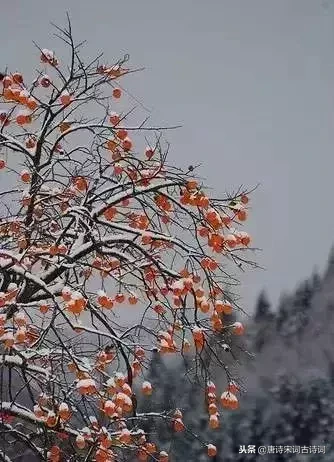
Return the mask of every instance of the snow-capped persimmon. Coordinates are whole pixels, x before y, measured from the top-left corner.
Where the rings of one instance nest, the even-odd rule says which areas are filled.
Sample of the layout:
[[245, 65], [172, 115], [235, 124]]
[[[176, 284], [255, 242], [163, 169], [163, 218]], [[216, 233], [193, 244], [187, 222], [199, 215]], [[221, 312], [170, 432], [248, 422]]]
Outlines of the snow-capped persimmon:
[[240, 199], [242, 203], [246, 205], [246, 203], [247, 205], [249, 201], [249, 197], [245, 194], [243, 194]]
[[210, 203], [209, 198], [207, 196], [203, 195], [201, 195], [198, 200], [197, 205], [200, 208], [207, 209], [209, 207]]
[[61, 133], [63, 133], [70, 129], [71, 127], [71, 123], [66, 119], [64, 119], [59, 125], [59, 129]]
[[38, 106], [38, 104], [35, 98], [31, 97], [28, 97], [27, 102], [27, 107], [31, 110], [35, 110]]
[[38, 419], [40, 419], [44, 417], [44, 412], [39, 405], [35, 405], [33, 411], [35, 415]]
[[206, 385], [206, 389], [207, 393], [214, 393], [216, 390], [216, 385], [211, 381], [212, 380], [208, 381]]
[[203, 288], [202, 287], [198, 287], [195, 291], [195, 296], [200, 299], [201, 298], [205, 295], [205, 292]]
[[173, 428], [175, 432], [183, 432], [185, 430], [185, 426], [181, 418], [176, 418], [173, 422]]
[[145, 351], [141, 346], [137, 346], [135, 349], [135, 355], [137, 358], [141, 358], [141, 359], [145, 357]]
[[86, 445], [86, 442], [84, 436], [79, 434], [79, 435], [76, 436], [76, 441], [75, 439], [76, 446], [80, 449], [84, 449]]
[[8, 88], [4, 88], [3, 91], [3, 97], [5, 101], [11, 101], [15, 98], [13, 98], [13, 93], [11, 88], [9, 86]]
[[196, 348], [202, 348], [204, 344], [204, 338], [205, 340], [204, 334], [202, 329], [198, 327], [194, 327], [192, 331], [193, 337], [195, 344]]
[[17, 242], [18, 246], [21, 250], [23, 250], [27, 248], [27, 241], [25, 237], [21, 236], [21, 238], [20, 236]]
[[111, 417], [115, 414], [116, 410], [116, 406], [114, 402], [110, 400], [107, 400], [104, 404], [103, 410], [105, 414], [109, 417]]
[[167, 215], [162, 215], [161, 219], [162, 223], [166, 224], [170, 223], [171, 220], [169, 216]]
[[26, 317], [24, 313], [23, 312], [19, 312], [14, 315], [14, 324], [17, 326], [25, 326], [27, 323]]
[[31, 115], [29, 112], [21, 111], [16, 115], [16, 121], [18, 125], [23, 125], [31, 123], [32, 120]]
[[83, 177], [76, 177], [73, 181], [74, 184], [77, 189], [81, 192], [86, 191], [86, 190], [88, 186], [87, 180]]
[[211, 414], [209, 418], [209, 426], [211, 429], [215, 429], [219, 428], [219, 421], [218, 414]]
[[169, 456], [167, 452], [165, 451], [161, 451], [160, 450], [159, 457], [158, 461], [161, 462], [169, 462]]
[[[118, 146], [118, 142], [113, 139], [111, 139], [107, 141], [105, 147], [106, 145], [106, 147], [109, 151], [114, 152], [116, 151]], [[114, 160], [116, 160], [115, 158]]]
[[71, 411], [67, 403], [62, 402], [59, 406], [58, 411], [59, 416], [61, 420], [66, 422], [67, 421], [71, 418]]
[[67, 106], [72, 102], [73, 98], [68, 91], [64, 90], [60, 96], [60, 101], [63, 106]]
[[238, 408], [239, 407], [239, 403], [237, 398], [234, 394], [229, 391], [225, 391], [227, 392], [223, 392], [220, 399], [221, 401], [222, 406], [225, 408], [233, 410]]
[[216, 300], [214, 303], [214, 305], [215, 309], [218, 314], [222, 314], [224, 311], [224, 302], [221, 300]]
[[229, 382], [228, 387], [228, 391], [235, 395], [236, 393], [240, 391], [240, 387], [239, 386], [236, 382], [232, 380], [232, 381]]
[[215, 457], [217, 454], [217, 450], [216, 446], [212, 444], [208, 444], [207, 449], [207, 453], [209, 457]]
[[13, 81], [11, 77], [7, 75], [8, 76], [5, 76], [2, 80], [2, 84], [4, 89], [6, 89], [10, 87], [13, 83]]
[[230, 248], [235, 248], [237, 244], [237, 240], [235, 236], [232, 234], [228, 234], [225, 238], [226, 245]]
[[25, 170], [23, 170], [22, 172], [21, 170], [20, 177], [22, 182], [26, 183], [30, 183], [31, 179], [31, 175], [29, 171]]
[[204, 313], [208, 313], [210, 310], [210, 304], [206, 299], [202, 299], [199, 304], [199, 307], [203, 314]]
[[223, 225], [228, 227], [229, 226], [231, 225], [232, 220], [230, 216], [226, 213], [223, 213], [221, 216], [221, 218]]
[[[27, 90], [23, 89], [24, 90], [19, 90], [17, 98], [18, 102], [19, 102], [23, 105], [27, 105], [29, 100], [29, 92]], [[15, 94], [13, 91], [13, 95], [15, 96]]]
[[21, 91], [22, 90], [18, 87], [13, 87], [11, 88], [12, 94], [13, 101], [14, 100], [19, 102], [19, 98]]
[[121, 119], [119, 115], [119, 114], [115, 113], [117, 112], [112, 112], [109, 117], [109, 119], [110, 123], [114, 126], [118, 125]]
[[241, 233], [241, 242], [245, 247], [249, 246], [251, 239], [249, 235], [245, 232], [241, 232], [240, 235]]
[[103, 305], [107, 304], [108, 297], [104, 291], [99, 291], [98, 294], [97, 302], [102, 306], [105, 306]]
[[123, 141], [127, 138], [128, 134], [127, 130], [122, 128], [123, 129], [119, 129], [116, 134], [119, 139]]
[[122, 293], [118, 293], [115, 297], [115, 301], [120, 304], [124, 302], [125, 298], [125, 295]]
[[234, 334], [239, 335], [243, 335], [245, 329], [242, 323], [240, 322], [235, 322], [233, 325], [233, 330]]
[[141, 238], [141, 242], [145, 245], [148, 245], [152, 243], [152, 237], [148, 234], [143, 234]]
[[103, 213], [104, 217], [108, 220], [111, 220], [116, 216], [117, 212], [117, 208], [115, 207], [108, 207]]
[[134, 305], [137, 304], [138, 300], [138, 297], [135, 295], [130, 295], [128, 298], [129, 303], [130, 305]]
[[123, 171], [123, 167], [119, 164], [114, 164], [114, 174], [117, 175], [121, 175]]
[[46, 421], [46, 425], [51, 428], [55, 427], [57, 424], [57, 418], [56, 414], [52, 411], [49, 411], [47, 415]]
[[52, 55], [52, 53], [51, 51], [47, 49], [43, 49], [41, 52], [40, 58], [41, 62], [46, 63], [47, 63]]
[[109, 310], [113, 308], [114, 304], [114, 302], [112, 298], [108, 297], [107, 298], [107, 299], [103, 306], [105, 309]]
[[40, 303], [39, 309], [42, 314], [46, 314], [49, 310], [49, 306], [46, 304], [42, 303], [41, 305]]
[[181, 410], [179, 409], [175, 409], [174, 413], [173, 414], [174, 419], [181, 419], [183, 418], [183, 414]]
[[51, 245], [49, 249], [49, 251], [50, 255], [54, 256], [58, 254], [59, 253], [58, 246], [56, 245]]
[[26, 329], [22, 327], [21, 327], [16, 331], [14, 340], [16, 344], [20, 344], [25, 342], [26, 338]]
[[210, 405], [209, 403], [208, 410], [208, 411], [210, 415], [214, 415], [217, 414], [217, 407], [215, 403], [211, 403]]
[[197, 180], [188, 180], [186, 186], [187, 189], [191, 191], [194, 190], [196, 190], [198, 188], [198, 184]]
[[128, 137], [127, 137], [123, 140], [122, 144], [122, 148], [123, 146], [124, 151], [130, 151], [132, 148], [133, 144], [130, 138]]
[[68, 287], [65, 286], [62, 290], [62, 294], [61, 292], [62, 298], [66, 301], [70, 301], [71, 299], [72, 294], [72, 290]]
[[159, 303], [155, 303], [152, 307], [152, 308], [157, 314], [162, 315], [166, 313], [166, 309], [163, 305]]
[[81, 395], [91, 395], [96, 393], [97, 391], [97, 387], [95, 382], [93, 379], [87, 378], [88, 379], [83, 379], [79, 380], [76, 387], [78, 391]]
[[25, 146], [29, 149], [31, 149], [35, 147], [36, 146], [36, 142], [35, 138], [30, 136], [30, 137], [27, 138], [25, 142]]
[[47, 74], [43, 74], [45, 75], [42, 75], [39, 81], [40, 85], [45, 88], [48, 88], [51, 84], [51, 79]]
[[[66, 305], [66, 309], [71, 313], [74, 315], [80, 315], [84, 309], [83, 303], [75, 300], [70, 300]], [[78, 328], [75, 329], [78, 331]], [[80, 330], [79, 331], [80, 333]]]
[[1, 159], [0, 160], [0, 170], [4, 169], [6, 167], [6, 163], [5, 160]]
[[119, 438], [120, 442], [126, 445], [127, 445], [131, 444], [132, 436], [131, 437], [131, 432], [126, 428], [122, 429], [122, 430]]
[[198, 230], [198, 232], [199, 236], [203, 237], [207, 237], [209, 234], [209, 229], [206, 227], [200, 227]]
[[121, 387], [126, 383], [126, 379], [125, 375], [121, 372], [117, 372], [115, 375], [115, 382], [117, 386]]
[[216, 404], [217, 398], [215, 392], [209, 392], [207, 395], [207, 401], [209, 405], [213, 403], [214, 404]]
[[208, 269], [211, 271], [214, 271], [218, 268], [218, 264], [215, 260], [211, 258], [209, 261], [208, 265]]
[[222, 313], [229, 315], [232, 313], [232, 305], [229, 301], [225, 300], [216, 300], [215, 303], [215, 308], [217, 312], [217, 313], [221, 314]]
[[247, 214], [246, 210], [242, 209], [237, 212], [237, 217], [239, 221], [245, 221], [247, 218]]
[[58, 247], [58, 254], [63, 255], [65, 255], [67, 252], [67, 246], [63, 244], [59, 244]]
[[150, 396], [152, 393], [152, 386], [150, 382], [146, 381], [144, 383], [143, 381], [142, 388], [142, 393], [145, 395]]
[[112, 94], [115, 99], [117, 99], [121, 98], [122, 94], [122, 90], [119, 88], [114, 88]]

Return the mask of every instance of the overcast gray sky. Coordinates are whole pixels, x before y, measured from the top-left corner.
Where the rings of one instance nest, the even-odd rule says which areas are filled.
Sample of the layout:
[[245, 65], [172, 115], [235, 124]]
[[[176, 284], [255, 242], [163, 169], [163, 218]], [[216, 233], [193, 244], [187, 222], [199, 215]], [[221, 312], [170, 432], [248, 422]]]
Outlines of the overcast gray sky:
[[201, 173], [218, 192], [230, 191], [241, 184], [251, 186], [262, 183], [252, 198], [252, 210], [248, 228], [254, 238], [254, 244], [264, 250], [254, 258], [267, 269], [252, 271], [242, 277], [241, 293], [245, 310], [251, 310], [257, 293], [263, 288], [267, 289], [272, 300], [276, 301], [281, 291], [293, 289], [298, 281], [309, 275], [316, 265], [322, 271], [334, 238], [333, 187], [334, 153], [334, 101], [333, 94], [334, 72], [334, 0], [143, 0], [139, 1], [89, 0], [13, 0], [1, 3], [0, 15], [1, 45], [1, 66], [14, 70], [27, 71], [38, 63], [32, 40], [44, 47], [61, 50], [61, 44], [54, 41], [50, 21], [65, 25], [65, 12], [69, 11], [77, 40], [88, 39], [85, 55], [93, 57], [102, 50], [111, 62], [126, 53], [130, 53], [132, 66], [145, 66], [145, 71], [129, 80], [127, 88], [150, 108], [153, 123], [182, 124], [183, 128], [167, 135], [172, 144], [171, 158], [182, 165], [203, 162]]

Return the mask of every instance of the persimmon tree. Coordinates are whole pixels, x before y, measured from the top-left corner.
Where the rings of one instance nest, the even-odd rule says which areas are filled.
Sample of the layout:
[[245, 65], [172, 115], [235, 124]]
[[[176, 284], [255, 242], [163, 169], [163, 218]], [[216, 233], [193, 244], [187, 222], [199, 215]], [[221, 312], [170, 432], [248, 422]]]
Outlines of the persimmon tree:
[[[1, 183], [0, 266], [1, 417], [0, 421], [1, 459], [10, 460], [10, 448], [30, 448], [39, 460], [117, 461], [137, 457], [139, 461], [154, 460], [165, 462], [169, 460], [168, 452], [156, 446], [153, 438], [140, 428], [143, 421], [154, 418], [178, 432], [192, 432], [183, 424], [181, 408], [146, 414], [138, 411], [136, 393], [150, 395], [155, 392], [145, 376], [152, 352], [166, 355], [192, 358], [190, 372], [202, 385], [211, 428], [218, 428], [221, 408], [238, 408], [238, 382], [221, 358], [233, 336], [243, 334], [244, 328], [240, 322], [224, 323], [224, 315], [239, 309], [229, 297], [230, 289], [237, 282], [230, 273], [229, 266], [250, 263], [243, 257], [250, 244], [250, 236], [241, 228], [247, 217], [248, 192], [240, 189], [234, 194], [218, 198], [209, 196], [194, 167], [184, 170], [169, 164], [167, 159], [168, 145], [161, 136], [167, 127], [151, 127], [146, 120], [130, 122], [134, 117], [131, 105], [125, 111], [120, 105], [131, 101], [121, 83], [137, 70], [128, 68], [127, 57], [112, 64], [101, 64], [102, 56], [86, 63], [81, 56], [82, 44], [74, 44], [70, 21], [65, 29], [57, 28], [57, 34], [69, 52], [69, 64], [64, 66], [54, 51], [39, 48], [35, 55], [39, 71], [30, 86], [21, 72], [8, 70], [1, 76], [0, 153]], [[226, 374], [226, 390], [216, 390], [207, 361], [208, 356], [211, 363]], [[214, 457], [217, 449], [208, 442], [203, 442], [203, 451]]]

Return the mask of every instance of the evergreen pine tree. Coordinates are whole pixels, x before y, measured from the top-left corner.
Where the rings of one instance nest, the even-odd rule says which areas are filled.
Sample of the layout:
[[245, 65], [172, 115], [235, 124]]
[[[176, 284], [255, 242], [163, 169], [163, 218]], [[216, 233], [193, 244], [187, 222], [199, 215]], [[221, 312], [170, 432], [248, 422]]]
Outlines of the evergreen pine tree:
[[263, 289], [260, 294], [257, 301], [255, 311], [254, 318], [255, 322], [257, 322], [267, 320], [272, 317], [272, 314], [270, 310], [270, 304], [266, 293]]
[[334, 244], [331, 248], [328, 258], [327, 262], [327, 266], [324, 274], [324, 278], [326, 279], [334, 275]]
[[274, 319], [274, 315], [271, 311], [271, 307], [266, 294], [265, 291], [262, 291], [258, 298], [254, 315], [255, 326], [254, 327], [254, 341], [253, 343], [255, 352], [260, 352], [265, 344], [267, 338], [270, 334], [272, 329], [272, 323]]
[[285, 327], [288, 321], [289, 315], [289, 297], [285, 294], [281, 296], [278, 307], [276, 318], [276, 322], [277, 330], [281, 335], [285, 335]]

